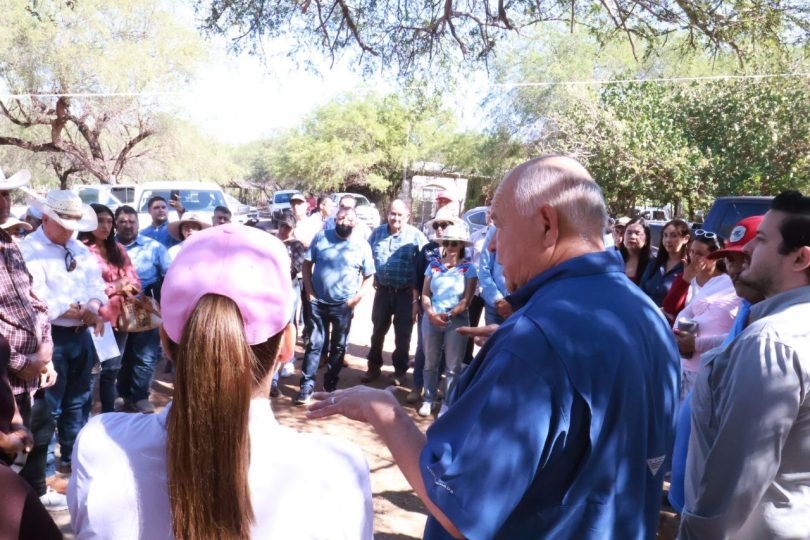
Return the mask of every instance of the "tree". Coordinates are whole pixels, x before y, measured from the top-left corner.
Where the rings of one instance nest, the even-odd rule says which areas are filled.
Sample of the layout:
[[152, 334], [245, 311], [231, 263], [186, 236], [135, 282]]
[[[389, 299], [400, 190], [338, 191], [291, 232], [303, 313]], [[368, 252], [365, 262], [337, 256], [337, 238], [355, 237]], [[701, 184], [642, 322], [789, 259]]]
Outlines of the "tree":
[[199, 37], [177, 22], [173, 13], [163, 8], [160, 0], [126, 0], [113, 3], [102, 0], [84, 0], [80, 2], [38, 2], [27, 0], [9, 0], [0, 13], [0, 41], [5, 45], [0, 51], [0, 88], [5, 87], [11, 96], [0, 103], [0, 145], [12, 146], [41, 156], [53, 169], [64, 189], [72, 175], [108, 182], [125, 174], [129, 162], [144, 156], [143, 142], [157, 132], [153, 114], [155, 107], [150, 99], [133, 95], [153, 91], [164, 92], [185, 79], [200, 52]]
[[429, 160], [437, 155], [437, 142], [440, 132], [453, 129], [448, 115], [438, 107], [438, 99], [421, 94], [399, 95], [394, 94], [386, 96], [370, 95], [365, 97], [347, 96], [337, 98], [313, 111], [303, 122], [301, 126], [290, 130], [269, 141], [264, 150], [254, 153], [251, 180], [272, 180], [281, 186], [290, 183], [307, 186], [315, 191], [350, 190], [384, 193], [391, 197], [399, 193], [405, 167], [414, 161]]
[[204, 18], [203, 28], [210, 32], [233, 36], [233, 46], [238, 49], [248, 45], [260, 51], [262, 38], [285, 36], [294, 38], [295, 48], [315, 48], [335, 57], [349, 50], [359, 53], [360, 62], [367, 68], [392, 67], [406, 74], [415, 73], [434, 60], [441, 62], [458, 58], [486, 62], [504, 37], [549, 23], [563, 22], [572, 30], [583, 28], [602, 42], [621, 35], [639, 57], [661, 38], [674, 39], [689, 47], [717, 52], [732, 50], [742, 60], [760, 43], [806, 43], [810, 29], [810, 6], [802, 0], [720, 0], [716, 1], [654, 0], [450, 0], [435, 2], [403, 0], [197, 0], [198, 11]]

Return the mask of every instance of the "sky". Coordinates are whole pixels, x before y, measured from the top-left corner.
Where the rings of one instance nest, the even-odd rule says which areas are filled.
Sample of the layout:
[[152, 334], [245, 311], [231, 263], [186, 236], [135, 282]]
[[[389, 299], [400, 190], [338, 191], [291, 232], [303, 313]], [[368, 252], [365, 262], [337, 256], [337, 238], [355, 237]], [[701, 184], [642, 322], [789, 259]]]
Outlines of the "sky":
[[[229, 144], [241, 144], [270, 136], [275, 133], [295, 126], [313, 109], [344, 93], [389, 92], [396, 90], [396, 81], [379, 77], [365, 79], [353, 71], [350, 60], [341, 61], [331, 68], [326, 60], [316, 56], [309, 59], [318, 67], [319, 74], [308, 71], [289, 58], [279, 55], [268, 60], [266, 65], [260, 58], [244, 53], [237, 55], [226, 52], [223, 39], [209, 40], [209, 59], [199, 70], [182, 102], [186, 115], [207, 134]], [[487, 73], [473, 72], [467, 79], [467, 83], [445, 98], [445, 105], [456, 113], [458, 123], [462, 128], [477, 129], [482, 127], [478, 106], [487, 89]]]

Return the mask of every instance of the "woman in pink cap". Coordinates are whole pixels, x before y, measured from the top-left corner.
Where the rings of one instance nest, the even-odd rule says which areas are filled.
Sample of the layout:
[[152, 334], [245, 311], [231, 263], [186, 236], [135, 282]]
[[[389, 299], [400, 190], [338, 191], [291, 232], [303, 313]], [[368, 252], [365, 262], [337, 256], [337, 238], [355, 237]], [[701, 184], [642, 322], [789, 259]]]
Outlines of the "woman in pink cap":
[[305, 434], [280, 426], [274, 417], [268, 396], [273, 373], [291, 356], [295, 331], [290, 324], [293, 301], [287, 250], [279, 240], [257, 229], [231, 224], [203, 230], [187, 240], [164, 279], [161, 304], [163, 321], [161, 336], [165, 352], [176, 364], [173, 402], [157, 415], [112, 413], [94, 417], [83, 429], [76, 443], [68, 497], [72, 525], [77, 538], [197, 539], [202, 538], [320, 538], [371, 539], [373, 522], [368, 467], [359, 450], [351, 444], [318, 434]]

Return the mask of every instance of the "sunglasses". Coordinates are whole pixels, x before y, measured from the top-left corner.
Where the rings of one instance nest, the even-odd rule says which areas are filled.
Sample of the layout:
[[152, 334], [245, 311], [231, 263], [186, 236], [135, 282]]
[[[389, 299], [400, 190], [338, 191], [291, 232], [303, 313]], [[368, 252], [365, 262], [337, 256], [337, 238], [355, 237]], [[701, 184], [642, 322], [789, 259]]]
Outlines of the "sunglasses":
[[694, 235], [697, 236], [703, 237], [709, 239], [716, 239], [719, 237], [716, 233], [708, 231], [702, 229], [698, 229], [694, 231]]
[[443, 241], [442, 244], [443, 247], [458, 247], [461, 243], [462, 242], [456, 241]]
[[64, 259], [67, 272], [71, 272], [75, 270], [77, 266], [77, 262], [72, 252], [68, 248], [64, 248], [66, 253]]
[[444, 222], [434, 222], [431, 227], [435, 230], [441, 229], [445, 229], [450, 226], [450, 223]]

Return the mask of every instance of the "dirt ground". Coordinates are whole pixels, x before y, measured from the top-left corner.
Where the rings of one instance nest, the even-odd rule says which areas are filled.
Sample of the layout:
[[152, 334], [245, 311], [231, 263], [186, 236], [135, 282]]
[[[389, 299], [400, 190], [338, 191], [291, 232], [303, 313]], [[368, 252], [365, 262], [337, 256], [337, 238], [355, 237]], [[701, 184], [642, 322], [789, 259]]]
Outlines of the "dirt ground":
[[[369, 463], [375, 517], [374, 522], [375, 538], [379, 540], [402, 540], [422, 538], [427, 513], [423, 504], [414, 494], [385, 446], [368, 426], [339, 417], [334, 417], [317, 421], [305, 419], [305, 407], [292, 405], [292, 398], [297, 394], [302, 352], [300, 345], [297, 349], [296, 375], [280, 380], [281, 396], [273, 400], [273, 410], [280, 423], [303, 432], [319, 432], [349, 440], [361, 448]], [[357, 306], [352, 326], [346, 358], [349, 365], [342, 370], [339, 389], [359, 384], [366, 367], [366, 355], [370, 344], [371, 328], [371, 294]], [[165, 373], [163, 364], [158, 366], [150, 400], [161, 409], [170, 399], [172, 392], [172, 375]], [[405, 404], [405, 399], [412, 379], [409, 373], [406, 385], [397, 389], [396, 394], [423, 431], [429, 427], [434, 418], [421, 418], [416, 413], [416, 405]], [[673, 539], [677, 531], [677, 516], [665, 508], [661, 514], [661, 524], [658, 539]], [[393, 328], [386, 338], [384, 349], [385, 366], [383, 376], [372, 385], [381, 388], [387, 386], [388, 374], [394, 373], [390, 363], [390, 354], [393, 350]], [[52, 514], [68, 539], [73, 538], [67, 511]], [[67, 478], [58, 474], [52, 481], [53, 486], [62, 492], [67, 486]], [[416, 350], [416, 336], [414, 332], [411, 345], [411, 356]], [[323, 368], [318, 373], [318, 388], [321, 388], [323, 373]]]

